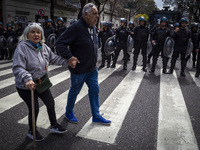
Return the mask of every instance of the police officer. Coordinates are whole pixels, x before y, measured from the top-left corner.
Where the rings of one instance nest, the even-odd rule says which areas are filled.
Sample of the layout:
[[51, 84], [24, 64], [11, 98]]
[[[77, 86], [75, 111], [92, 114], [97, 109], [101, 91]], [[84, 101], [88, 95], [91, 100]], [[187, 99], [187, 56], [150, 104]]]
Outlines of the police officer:
[[[152, 36], [152, 35], [156, 29], [160, 27], [160, 20], [159, 18], [156, 24], [156, 25], [153, 26], [150, 31], [150, 35]], [[152, 47], [152, 49], [151, 53], [148, 54], [147, 60], [147, 64], [149, 64], [151, 59], [153, 55], [153, 52], [155, 48], [154, 44]]]
[[128, 55], [127, 48], [127, 41], [129, 33], [128, 29], [127, 28], [127, 19], [123, 18], [121, 18], [121, 25], [116, 31], [116, 36], [115, 40], [116, 46], [115, 54], [113, 59], [113, 63], [111, 67], [114, 68], [116, 67], [116, 63], [120, 52], [121, 50], [122, 49], [123, 49], [124, 55], [124, 61], [123, 70], [127, 70]]
[[1, 21], [0, 24], [0, 32], [1, 40], [2, 44], [1, 42], [0, 53], [0, 60], [3, 60], [4, 58], [5, 53], [4, 50], [5, 52], [4, 48], [5, 50], [4, 43], [5, 45], [3, 38], [4, 40], [4, 36], [6, 31], [3, 27], [3, 25]]
[[147, 26], [146, 27], [147, 22], [145, 18], [144, 17], [140, 17], [139, 20], [139, 26], [138, 26], [134, 29], [134, 33], [133, 37], [134, 41], [134, 50], [133, 55], [134, 53], [133, 59], [133, 63], [132, 70], [135, 70], [136, 68], [138, 57], [138, 56], [140, 52], [140, 50], [142, 50], [143, 62], [143, 66], [142, 70], [145, 72], [147, 71], [146, 69], [147, 53], [147, 43], [149, 34], [149, 30]]
[[47, 40], [50, 34], [55, 33], [55, 29], [52, 25], [53, 22], [52, 19], [48, 19], [46, 22], [44, 29], [44, 35], [46, 40]]
[[[7, 41], [9, 37], [13, 37], [14, 39], [15, 33], [16, 32], [14, 32], [11, 24], [7, 24], [7, 29], [5, 33], [5, 37], [6, 41]], [[5, 51], [4, 50], [6, 56], [8, 56], [7, 59], [7, 60], [11, 60], [12, 58], [12, 54], [13, 56], [14, 49], [11, 49], [7, 47], [8, 49], [8, 53], [6, 48]], [[13, 44], [15, 43], [11, 43], [9, 44]]]
[[199, 46], [200, 38], [200, 34], [199, 32], [197, 39], [197, 40], [194, 44], [195, 49], [197, 54], [197, 59], [196, 72], [195, 77], [199, 77], [200, 73], [200, 53], [199, 48], [200, 50]]
[[102, 62], [100, 66], [99, 65], [99, 69], [103, 68], [105, 65], [105, 61], [106, 59], [107, 58], [107, 68], [111, 67], [110, 66], [111, 56], [107, 56], [106, 58], [106, 56], [104, 49], [105, 45], [107, 39], [112, 36], [112, 32], [110, 30], [108, 26], [108, 23], [106, 22], [102, 22], [102, 28], [101, 28], [99, 33], [98, 36], [101, 40], [102, 46], [101, 46]]
[[57, 19], [57, 23], [56, 32], [57, 39], [58, 39], [60, 35], [64, 32], [66, 28], [64, 24], [63, 17], [62, 19], [61, 17]]
[[[191, 25], [191, 36], [192, 42], [195, 46], [198, 36], [198, 23], [195, 23]], [[196, 61], [196, 57], [197, 55], [196, 50], [194, 45], [194, 48], [192, 52], [193, 67], [194, 68], [196, 67], [196, 63], [195, 65]], [[187, 62], [190, 58], [190, 54], [186, 59], [186, 65], [187, 63]]]
[[185, 71], [184, 73], [186, 64], [186, 59], [185, 57], [188, 44], [190, 37], [191, 37], [190, 32], [187, 28], [187, 19], [183, 18], [182, 17], [179, 23], [179, 25], [180, 27], [175, 29], [174, 33], [173, 38], [175, 42], [173, 56], [172, 54], [171, 66], [169, 72], [169, 74], [172, 74], [176, 63], [176, 61], [179, 56], [179, 53], [181, 56], [181, 71], [180, 75], [184, 77], [186, 76]]
[[18, 39], [23, 33], [22, 23], [17, 22], [15, 26], [16, 26], [15, 33], [14, 31], [15, 36], [14, 34], [14, 39], [15, 49], [17, 47]]
[[163, 54], [163, 50], [165, 41], [168, 36], [171, 36], [170, 31], [167, 27], [167, 25], [168, 21], [166, 17], [162, 17], [160, 20], [160, 27], [156, 29], [152, 35], [152, 44], [156, 46], [155, 47], [153, 54], [153, 61], [152, 66], [149, 72], [152, 73], [156, 72], [155, 71], [155, 69], [157, 62], [160, 52], [161, 52], [161, 54], [163, 62], [163, 73], [166, 74], [167, 74], [167, 70], [166, 72], [167, 67], [167, 63], [169, 58], [164, 56]]

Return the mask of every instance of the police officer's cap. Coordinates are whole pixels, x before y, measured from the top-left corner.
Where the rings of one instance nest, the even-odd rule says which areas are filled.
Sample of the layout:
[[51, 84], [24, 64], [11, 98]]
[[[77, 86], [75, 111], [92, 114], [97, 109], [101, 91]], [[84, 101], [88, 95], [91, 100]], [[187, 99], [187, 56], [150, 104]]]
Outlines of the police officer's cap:
[[186, 22], [187, 24], [187, 19], [185, 18], [181, 18], [180, 22], [178, 23], [181, 24], [182, 22]]

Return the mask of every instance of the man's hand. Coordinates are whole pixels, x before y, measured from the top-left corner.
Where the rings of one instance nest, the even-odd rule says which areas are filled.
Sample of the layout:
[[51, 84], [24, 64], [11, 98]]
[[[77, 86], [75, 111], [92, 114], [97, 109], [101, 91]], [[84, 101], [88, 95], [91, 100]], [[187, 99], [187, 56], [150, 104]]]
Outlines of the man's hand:
[[35, 90], [35, 82], [34, 84], [33, 80], [30, 80], [25, 83], [26, 88], [30, 89], [31, 90]]
[[68, 61], [68, 65], [72, 67], [73, 68], [75, 68], [77, 63], [81, 63], [80, 62], [77, 58], [73, 56], [74, 57], [71, 57]]

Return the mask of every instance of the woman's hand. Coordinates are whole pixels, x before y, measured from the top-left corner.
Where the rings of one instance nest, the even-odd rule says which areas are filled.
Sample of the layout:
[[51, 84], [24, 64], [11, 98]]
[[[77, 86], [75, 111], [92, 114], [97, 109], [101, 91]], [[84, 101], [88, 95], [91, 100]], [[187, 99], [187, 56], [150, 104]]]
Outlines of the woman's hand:
[[25, 83], [26, 88], [30, 89], [31, 90], [35, 90], [35, 82], [34, 84], [33, 80], [30, 80]]
[[68, 61], [68, 65], [72, 67], [73, 68], [75, 68], [77, 63], [81, 63], [80, 62], [77, 58], [73, 56], [74, 57], [71, 57]]

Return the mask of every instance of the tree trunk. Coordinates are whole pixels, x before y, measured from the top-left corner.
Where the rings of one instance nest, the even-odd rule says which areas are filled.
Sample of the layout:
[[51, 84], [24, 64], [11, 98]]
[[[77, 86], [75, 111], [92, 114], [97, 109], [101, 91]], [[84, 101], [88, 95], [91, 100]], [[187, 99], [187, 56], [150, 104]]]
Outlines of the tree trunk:
[[55, 6], [54, 0], [51, 0], [50, 11], [50, 17], [53, 21], [53, 25], [55, 25], [54, 20], [54, 4]]

